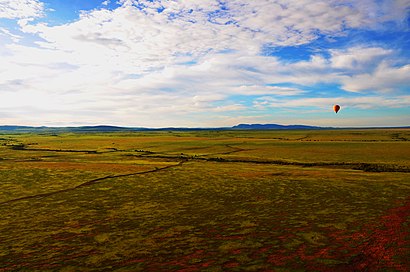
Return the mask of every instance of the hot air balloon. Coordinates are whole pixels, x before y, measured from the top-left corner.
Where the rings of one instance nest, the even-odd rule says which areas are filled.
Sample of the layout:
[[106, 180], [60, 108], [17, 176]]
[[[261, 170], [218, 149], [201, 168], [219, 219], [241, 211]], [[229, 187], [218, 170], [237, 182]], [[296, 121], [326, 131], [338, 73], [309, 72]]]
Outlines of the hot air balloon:
[[335, 113], [338, 113], [339, 109], [340, 111], [340, 106], [336, 104], [336, 105], [333, 106], [333, 111], [334, 109]]

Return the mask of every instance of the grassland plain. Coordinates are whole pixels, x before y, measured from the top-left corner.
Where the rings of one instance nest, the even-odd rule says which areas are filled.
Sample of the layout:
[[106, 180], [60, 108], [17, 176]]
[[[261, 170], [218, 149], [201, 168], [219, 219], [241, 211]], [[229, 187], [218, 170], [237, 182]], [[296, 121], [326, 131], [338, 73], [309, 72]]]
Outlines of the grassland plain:
[[370, 130], [236, 131], [147, 132], [126, 133], [41, 135], [31, 134], [0, 134], [0, 271], [301, 271], [410, 271], [410, 130]]

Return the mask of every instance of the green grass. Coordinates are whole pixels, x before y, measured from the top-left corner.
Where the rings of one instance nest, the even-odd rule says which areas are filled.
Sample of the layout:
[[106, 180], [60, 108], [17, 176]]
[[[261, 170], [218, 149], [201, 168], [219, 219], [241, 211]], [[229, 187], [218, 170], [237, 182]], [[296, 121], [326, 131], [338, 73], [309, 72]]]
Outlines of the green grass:
[[[0, 271], [288, 271], [350, 271], [365, 264], [370, 271], [405, 271], [409, 266], [409, 212], [397, 211], [408, 204], [410, 193], [410, 130], [341, 130], [337, 131], [222, 131], [89, 134], [36, 135], [32, 134], [0, 135]], [[385, 218], [395, 215], [397, 226], [392, 229]], [[385, 263], [371, 262], [378, 254], [385, 257]], [[364, 163], [374, 166], [357, 170], [357, 166]], [[375, 244], [382, 248], [382, 252], [374, 251]], [[389, 241], [379, 240], [382, 236], [391, 237]], [[23, 145], [21, 150], [12, 149], [17, 145]]]

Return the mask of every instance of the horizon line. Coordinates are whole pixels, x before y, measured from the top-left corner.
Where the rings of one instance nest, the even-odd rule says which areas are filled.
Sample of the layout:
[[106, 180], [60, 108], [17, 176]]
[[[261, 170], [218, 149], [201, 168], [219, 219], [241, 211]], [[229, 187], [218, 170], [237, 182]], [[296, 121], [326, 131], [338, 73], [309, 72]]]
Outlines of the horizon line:
[[[297, 126], [317, 128], [326, 129], [358, 129], [362, 128], [367, 129], [376, 128], [410, 128], [410, 125], [388, 126], [320, 126], [316, 125], [296, 124], [289, 124], [267, 123], [241, 123], [236, 125], [228, 126], [205, 126], [201, 127], [179, 126], [174, 126], [152, 127], [140, 126], [118, 125], [103, 124], [83, 125], [68, 125], [64, 126], [42, 125], [24, 125], [8, 124], [0, 125], [0, 128], [7, 127], [33, 128], [37, 129], [46, 128], [54, 129], [63, 128], [88, 128], [107, 127], [125, 129], [145, 129], [149, 130], [168, 129], [200, 129], [204, 130], [209, 129], [209, 130], [216, 129], [231, 129], [242, 125], [249, 126], [269, 126], [288, 127]], [[242, 128], [243, 130], [247, 130], [246, 128]]]

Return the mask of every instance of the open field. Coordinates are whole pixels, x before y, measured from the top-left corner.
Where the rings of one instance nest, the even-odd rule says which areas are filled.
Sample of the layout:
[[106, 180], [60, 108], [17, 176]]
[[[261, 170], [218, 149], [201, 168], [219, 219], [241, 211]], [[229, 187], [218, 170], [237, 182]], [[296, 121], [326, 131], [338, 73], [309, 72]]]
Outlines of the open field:
[[37, 135], [33, 134], [0, 134], [0, 271], [283, 271], [410, 271], [410, 130], [367, 130], [233, 131], [151, 132], [88, 134]]

